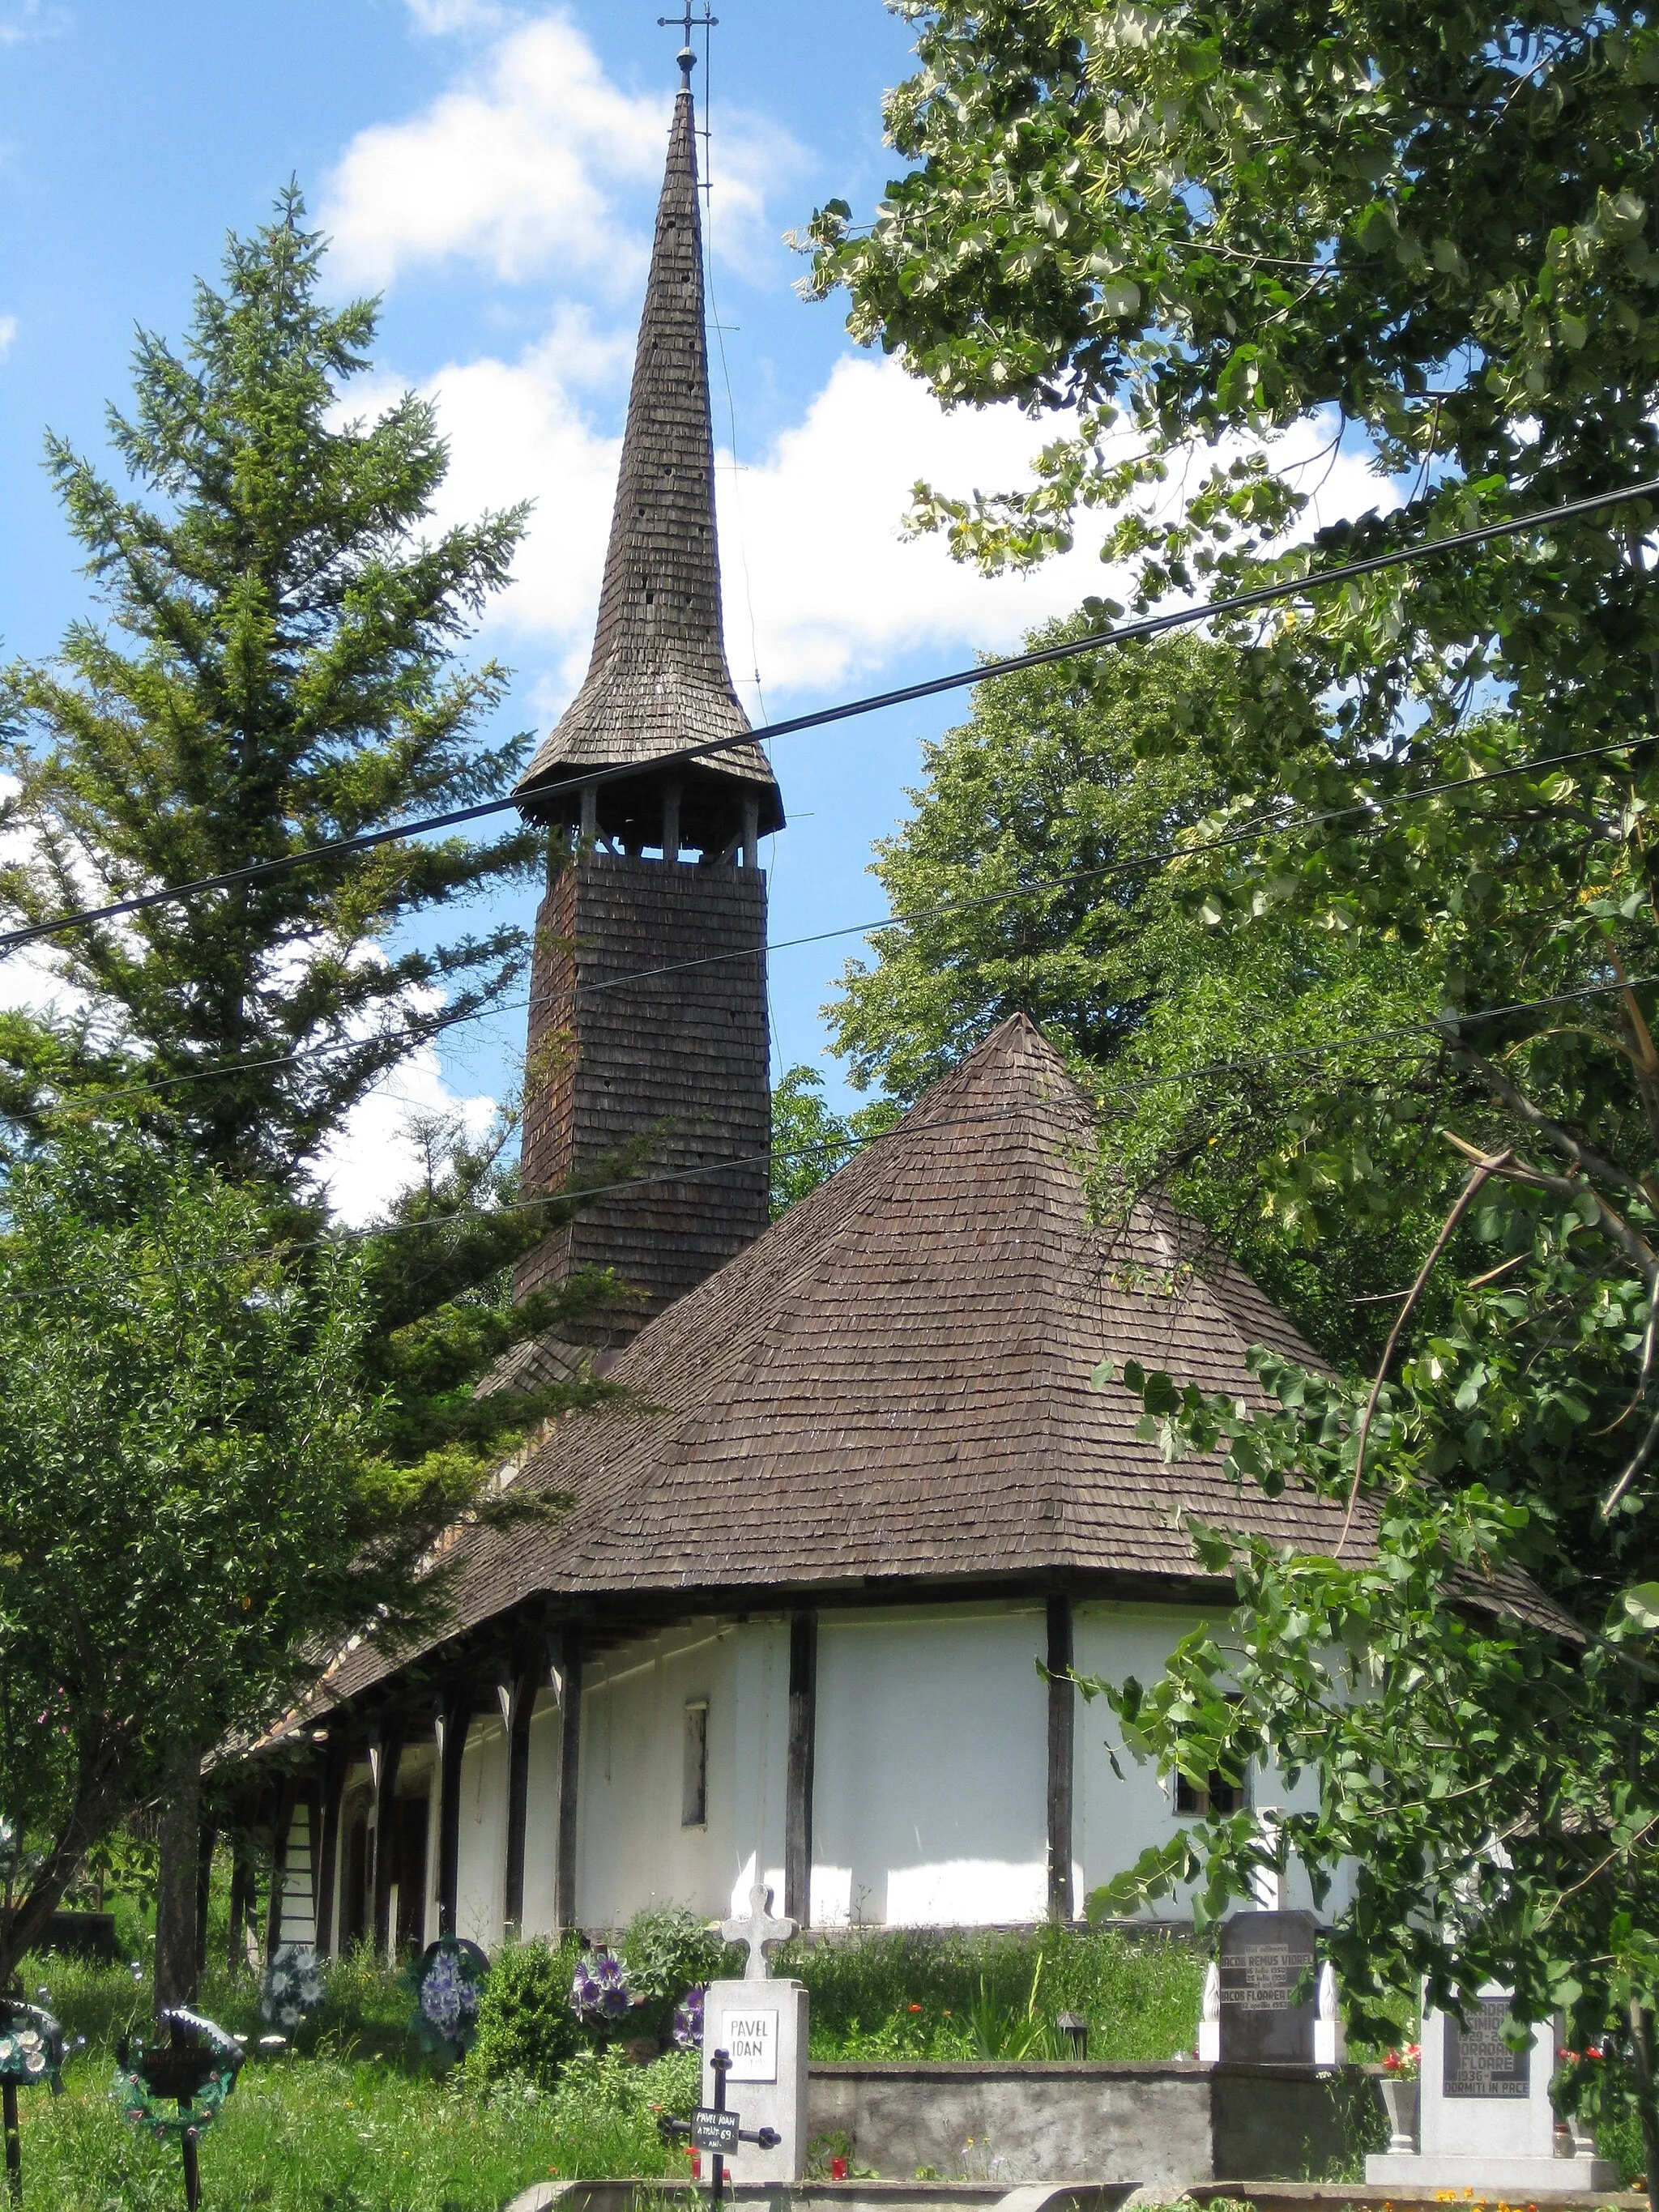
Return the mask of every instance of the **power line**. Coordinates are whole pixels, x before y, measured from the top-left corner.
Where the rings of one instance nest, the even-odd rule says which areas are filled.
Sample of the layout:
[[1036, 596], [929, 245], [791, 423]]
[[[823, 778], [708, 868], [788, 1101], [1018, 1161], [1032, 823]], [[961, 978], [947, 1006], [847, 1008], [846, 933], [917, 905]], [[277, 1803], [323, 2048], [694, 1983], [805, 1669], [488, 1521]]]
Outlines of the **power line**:
[[[1255, 609], [1478, 544], [1488, 544], [1607, 509], [1624, 501], [1659, 495], [1659, 479], [1651, 479], [1516, 518], [1454, 532], [1415, 546], [1376, 554], [1322, 571], [999, 659], [662, 754], [644, 765], [655, 769], [685, 764], [1045, 665]], [[520, 797], [509, 796], [387, 827], [56, 917], [0, 933], [0, 951], [270, 876], [300, 866], [483, 819], [640, 775], [641, 763], [615, 764], [537, 787]]]
[[[806, 1158], [829, 1152], [842, 1154], [842, 1162], [899, 1133], [903, 1120], [869, 1137], [847, 1133], [807, 1144], [679, 1166], [599, 1185], [545, 1194], [489, 1208], [462, 1207], [403, 1224], [390, 1223], [331, 1230], [324, 1235], [243, 1255], [232, 1265], [307, 1250], [335, 1249], [346, 1242], [420, 1231], [465, 1221], [489, 1222], [526, 1212], [583, 1206], [593, 1200], [667, 1184], [696, 1184], [755, 1165]], [[1600, 995], [1659, 985], [1659, 974], [1581, 987], [1548, 996], [1358, 1032], [1316, 1044], [1281, 1048], [1106, 1086], [1101, 1101], [1143, 1095], [1152, 1091], [1287, 1062], [1328, 1057], [1333, 1054], [1415, 1038], [1445, 1042], [1448, 1030], [1567, 1005]], [[1006, 1121], [1021, 1110], [1012, 1106], [989, 1114], [936, 1117], [922, 1125], [926, 1130], [988, 1126]]]
[[[1071, 871], [1035, 883], [969, 896], [873, 921], [641, 969], [517, 1000], [501, 1001], [407, 1030], [397, 1042], [400, 1055], [468, 1023], [535, 1008], [570, 996], [579, 999], [647, 981], [854, 936], [878, 936], [957, 914], [1036, 897], [1082, 882], [1108, 880], [1164, 862], [1231, 848], [1267, 836], [1296, 834], [1357, 816], [1366, 816], [1523, 775], [1533, 775], [1632, 750], [1628, 739], [1435, 782], [1412, 792], [1382, 796], [1294, 817], [1261, 818], [1219, 837], [1188, 846], [1175, 842], [1115, 862]], [[109, 1103], [212, 1080], [222, 1080], [371, 1048], [381, 1041], [371, 1036], [299, 1048], [291, 1052], [215, 1065], [107, 1091], [88, 1088], [64, 1094], [64, 1103]]]

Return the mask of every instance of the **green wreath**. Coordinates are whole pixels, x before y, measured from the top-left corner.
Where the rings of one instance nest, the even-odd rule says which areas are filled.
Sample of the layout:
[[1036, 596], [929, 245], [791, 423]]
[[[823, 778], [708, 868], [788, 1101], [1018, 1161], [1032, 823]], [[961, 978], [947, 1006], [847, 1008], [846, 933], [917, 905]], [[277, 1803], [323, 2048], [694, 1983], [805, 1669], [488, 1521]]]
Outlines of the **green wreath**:
[[125, 2039], [120, 2048], [112, 2094], [127, 2120], [148, 2128], [158, 2138], [200, 2135], [212, 2124], [234, 2087], [246, 2053], [240, 2041], [202, 2016], [180, 2008], [161, 2014], [162, 2023], [184, 2027], [206, 2045], [216, 2063], [184, 2105], [173, 2095], [155, 2094], [146, 2071], [150, 2060], [173, 2055], [166, 2045], [148, 2052], [141, 2041]]
[[45, 2082], [58, 2088], [65, 2052], [64, 2033], [54, 2016], [40, 2008], [15, 2000], [0, 2000], [0, 2079], [27, 2086]]

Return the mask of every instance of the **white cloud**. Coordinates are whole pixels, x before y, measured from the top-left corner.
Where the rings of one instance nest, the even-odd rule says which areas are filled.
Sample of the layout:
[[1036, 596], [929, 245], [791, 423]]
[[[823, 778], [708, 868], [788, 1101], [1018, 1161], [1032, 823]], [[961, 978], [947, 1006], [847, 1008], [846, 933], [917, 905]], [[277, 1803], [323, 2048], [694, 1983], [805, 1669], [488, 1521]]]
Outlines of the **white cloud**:
[[[468, 259], [507, 283], [534, 276], [554, 259], [616, 291], [638, 279], [647, 248], [648, 195], [661, 178], [672, 94], [627, 94], [609, 79], [587, 40], [562, 11], [507, 27], [476, 66], [413, 118], [368, 127], [350, 143], [326, 191], [323, 217], [343, 276], [382, 286], [416, 263]], [[793, 162], [793, 143], [774, 128], [727, 115], [720, 143], [720, 252], [751, 258], [763, 213], [764, 185]], [[456, 27], [483, 20], [465, 0], [410, 0], [428, 28]]]
[[496, 28], [503, 20], [504, 9], [493, 0], [406, 0], [417, 27], [429, 36]]
[[353, 1109], [340, 1133], [324, 1149], [318, 1175], [337, 1218], [349, 1227], [363, 1226], [380, 1215], [422, 1170], [422, 1156], [411, 1132], [419, 1121], [459, 1115], [471, 1136], [480, 1136], [495, 1115], [495, 1101], [487, 1096], [458, 1097], [443, 1079], [436, 1048], [426, 1045], [376, 1085]]
[[54, 35], [64, 27], [65, 18], [62, 9], [47, 0], [10, 0], [10, 4], [0, 7], [0, 46], [16, 44], [31, 38]]
[[[1115, 585], [1087, 543], [1028, 576], [987, 580], [951, 559], [942, 538], [905, 539], [901, 522], [919, 475], [950, 489], [1017, 485], [1054, 425], [1033, 423], [1012, 407], [945, 413], [894, 362], [858, 355], [840, 360], [803, 416], [739, 473], [723, 453], [717, 477], [729, 658], [742, 677], [757, 662], [769, 695], [837, 690], [919, 649], [956, 657], [1014, 646], [1028, 629]], [[438, 520], [459, 521], [529, 495], [538, 502], [512, 586], [492, 607], [490, 629], [550, 652], [555, 662], [532, 697], [539, 723], [550, 722], [580, 678], [592, 637], [620, 441], [593, 426], [576, 389], [624, 380], [630, 339], [605, 340], [584, 319], [569, 319], [514, 363], [488, 358], [444, 369], [429, 384], [453, 455]], [[1395, 502], [1358, 455], [1340, 457], [1320, 490], [1315, 521]], [[1327, 435], [1312, 424], [1282, 443], [1275, 459], [1282, 467], [1317, 452]], [[1177, 506], [1184, 487], [1173, 478], [1163, 503]], [[1312, 489], [1326, 468], [1321, 459], [1304, 478]], [[1205, 453], [1194, 466], [1196, 477], [1217, 458]]]
[[0, 314], [0, 362], [3, 362], [9, 355], [16, 337], [19, 326], [18, 318], [13, 313]]

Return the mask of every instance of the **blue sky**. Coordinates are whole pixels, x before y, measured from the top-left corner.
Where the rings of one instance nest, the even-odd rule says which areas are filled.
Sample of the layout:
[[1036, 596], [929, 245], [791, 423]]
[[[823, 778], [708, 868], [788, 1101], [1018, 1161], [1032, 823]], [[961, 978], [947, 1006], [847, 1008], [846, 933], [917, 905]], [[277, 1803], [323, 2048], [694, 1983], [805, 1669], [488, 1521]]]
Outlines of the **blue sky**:
[[[39, 461], [46, 423], [98, 453], [106, 402], [124, 397], [134, 324], [177, 334], [187, 319], [192, 277], [215, 270], [227, 229], [252, 228], [292, 173], [332, 239], [335, 288], [386, 295], [376, 388], [430, 390], [453, 453], [441, 520], [529, 496], [538, 511], [515, 579], [477, 641], [515, 670], [507, 725], [544, 731], [579, 681], [589, 644], [652, 214], [662, 168], [678, 36], [656, 26], [667, 0], [574, 0], [565, 7], [442, 0], [0, 0], [0, 648], [43, 656], [89, 599]], [[951, 566], [939, 544], [900, 540], [907, 491], [919, 473], [960, 488], [1015, 480], [1040, 434], [1009, 410], [945, 416], [897, 368], [850, 345], [838, 307], [804, 304], [783, 233], [835, 192], [866, 211], [892, 168], [880, 137], [880, 92], [907, 70], [908, 33], [876, 0], [720, 0], [710, 82], [700, 67], [696, 88], [712, 135], [711, 278], [719, 330], [714, 396], [729, 655], [752, 714], [783, 714], [961, 664], [1101, 586], [1086, 549], [1034, 579], [988, 583]], [[769, 851], [775, 940], [872, 919], [883, 909], [869, 848], [904, 815], [921, 741], [961, 715], [961, 698], [782, 744], [775, 762], [792, 822]], [[398, 1126], [412, 1106], [499, 1095], [511, 1082], [522, 1016], [509, 1012], [398, 1077], [362, 1114], [340, 1157], [337, 1194], [349, 1213], [368, 1207], [398, 1170]], [[818, 1018], [853, 941], [780, 952], [771, 964], [775, 1068], [808, 1060], [842, 1088]]]

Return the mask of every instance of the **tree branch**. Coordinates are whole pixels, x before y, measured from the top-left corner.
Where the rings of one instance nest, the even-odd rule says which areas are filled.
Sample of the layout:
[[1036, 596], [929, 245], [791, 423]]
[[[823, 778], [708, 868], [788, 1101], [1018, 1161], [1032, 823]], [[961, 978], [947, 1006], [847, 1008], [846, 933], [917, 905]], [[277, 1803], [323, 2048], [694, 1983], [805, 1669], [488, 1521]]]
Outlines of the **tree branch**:
[[1359, 1425], [1355, 1467], [1340, 1534], [1333, 1556], [1340, 1558], [1349, 1533], [1360, 1487], [1370, 1426], [1386, 1373], [1406, 1324], [1433, 1269], [1468, 1209], [1486, 1181], [1507, 1164], [1511, 1156], [1507, 1151], [1490, 1161], [1481, 1160], [1474, 1165], [1434, 1241], [1404, 1302], [1384, 1347]]

